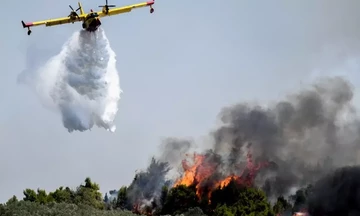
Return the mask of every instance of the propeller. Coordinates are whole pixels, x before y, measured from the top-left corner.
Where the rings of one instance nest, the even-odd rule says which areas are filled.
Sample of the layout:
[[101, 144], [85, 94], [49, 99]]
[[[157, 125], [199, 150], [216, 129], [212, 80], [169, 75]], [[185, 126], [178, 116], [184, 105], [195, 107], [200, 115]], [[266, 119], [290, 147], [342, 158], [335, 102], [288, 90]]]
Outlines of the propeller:
[[80, 7], [75, 10], [73, 8], [70, 4], [69, 6], [72, 11], [70, 15], [67, 17], [71, 17], [73, 15], [77, 15], [75, 16], [79, 17], [77, 13], [75, 12], [81, 9], [81, 7]]
[[109, 10], [109, 7], [116, 7], [116, 5], [108, 5], [108, 0], [106, 0], [106, 4], [105, 5], [101, 5], [98, 7], [105, 7], [107, 14]]

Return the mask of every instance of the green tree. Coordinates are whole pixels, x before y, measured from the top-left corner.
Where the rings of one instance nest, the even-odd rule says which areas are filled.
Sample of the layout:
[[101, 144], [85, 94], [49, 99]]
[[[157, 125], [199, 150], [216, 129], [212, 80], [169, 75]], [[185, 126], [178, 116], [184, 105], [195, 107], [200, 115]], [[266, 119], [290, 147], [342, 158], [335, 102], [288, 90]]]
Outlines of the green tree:
[[219, 188], [212, 192], [211, 199], [211, 209], [215, 209], [218, 215], [226, 215], [230, 214], [252, 216], [269, 216], [274, 214], [265, 194], [262, 190], [255, 188], [244, 187], [243, 185], [239, 184], [234, 180], [231, 180], [229, 184], [223, 188]]
[[234, 212], [235, 212], [234, 210], [230, 208], [225, 204], [221, 205], [217, 205], [219, 206], [214, 210], [213, 216], [235, 216]]
[[109, 201], [107, 205], [107, 209], [111, 210], [112, 209], [116, 209], [117, 199], [118, 191], [116, 190], [110, 190], [109, 193], [112, 198], [113, 199], [109, 198]]
[[9, 199], [6, 203], [6, 205], [10, 205], [14, 203], [17, 203], [18, 201], [17, 197], [14, 195], [13, 197]]
[[291, 199], [294, 203], [293, 207], [293, 211], [299, 211], [306, 205], [307, 201], [307, 200], [309, 196], [312, 192], [312, 190], [313, 186], [311, 184], [307, 186], [296, 191], [295, 195], [293, 195], [290, 197]]
[[6, 209], [4, 205], [2, 204], [0, 204], [0, 215], [3, 216], [1, 215], [6, 215]]
[[45, 203], [56, 201], [50, 196], [48, 196], [45, 190], [37, 189], [37, 192], [36, 201], [41, 204], [47, 204]]
[[281, 214], [285, 212], [287, 210], [291, 209], [292, 207], [290, 203], [282, 196], [281, 196], [279, 197], [278, 197], [277, 201], [273, 207], [273, 212], [276, 214]]
[[270, 216], [274, 215], [269, 202], [268, 203], [267, 198], [265, 194], [262, 190], [255, 188], [246, 188], [240, 192], [239, 200], [235, 203], [234, 207], [236, 207], [236, 214], [238, 215], [259, 216]]
[[24, 196], [23, 200], [25, 201], [36, 202], [37, 198], [37, 194], [34, 190], [30, 189], [25, 189], [23, 192]]
[[96, 209], [90, 206], [80, 204], [80, 205], [71, 204], [67, 203], [55, 203], [41, 204], [37, 202], [24, 201], [22, 200], [18, 202], [10, 204], [6, 206], [0, 204], [0, 215], [3, 216], [61, 216], [120, 216], [137, 216], [128, 211], [108, 211]]
[[182, 213], [187, 211], [189, 208], [194, 207], [199, 207], [199, 200], [196, 194], [196, 190], [195, 186], [192, 186], [188, 187], [184, 185], [179, 185], [179, 186], [172, 188], [169, 192], [161, 213], [164, 214], [171, 214], [173, 215]]
[[161, 192], [159, 202], [160, 200], [160, 205], [161, 207], [165, 205], [166, 200], [168, 196], [169, 190], [168, 186], [164, 185], [166, 186], [163, 186]]
[[109, 202], [108, 194], [106, 193], [105, 192], [104, 202], [107, 203]]
[[203, 212], [201, 208], [197, 207], [193, 208], [189, 208], [186, 212], [182, 213], [185, 215], [183, 216], [206, 216]]
[[74, 203], [77, 204], [83, 204], [91, 206], [98, 209], [104, 209], [105, 207], [104, 202], [103, 204], [102, 194], [99, 192], [100, 188], [98, 184], [91, 181], [89, 177], [85, 179], [85, 185], [80, 185], [75, 192], [75, 196]]
[[121, 187], [118, 193], [116, 204], [116, 207], [122, 209], [122, 210], [126, 209], [128, 205], [127, 188], [128, 187], [124, 186], [122, 187]]
[[51, 192], [49, 193], [49, 197], [51, 197], [55, 202], [60, 203], [73, 203], [73, 200], [75, 196], [75, 193], [68, 187], [65, 188], [65, 189], [61, 186], [53, 192]]
[[157, 216], [161, 215], [163, 206], [164, 206], [167, 198], [168, 197], [169, 189], [167, 185], [164, 185], [161, 190], [160, 195], [157, 199], [153, 201], [152, 205], [155, 206], [155, 209], [153, 209], [152, 215]]
[[222, 188], [218, 188], [211, 193], [211, 199], [210, 197], [211, 205], [210, 203], [211, 209], [215, 209], [218, 205], [222, 205], [226, 204], [227, 206], [231, 206], [235, 204], [239, 198], [240, 194], [241, 191], [244, 187], [238, 184], [235, 180], [231, 180], [228, 185]]

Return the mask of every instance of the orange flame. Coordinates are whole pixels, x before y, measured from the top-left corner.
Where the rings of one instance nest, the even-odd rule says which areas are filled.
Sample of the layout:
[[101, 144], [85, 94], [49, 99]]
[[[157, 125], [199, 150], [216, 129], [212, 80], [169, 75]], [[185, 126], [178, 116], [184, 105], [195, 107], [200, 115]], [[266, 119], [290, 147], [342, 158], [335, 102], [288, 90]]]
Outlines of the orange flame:
[[196, 153], [194, 153], [193, 158], [194, 164], [189, 166], [186, 160], [182, 160], [182, 165], [185, 172], [184, 171], [184, 176], [177, 181], [174, 185], [174, 187], [181, 185], [191, 186], [193, 183], [197, 183], [196, 188], [197, 189], [196, 193], [199, 197], [201, 195], [200, 190], [201, 189], [199, 183], [203, 182], [203, 181], [211, 176], [215, 170], [215, 167], [211, 164], [206, 162], [205, 159], [205, 155], [201, 155]]
[[[214, 164], [206, 160], [206, 156], [194, 153], [193, 158], [193, 164], [189, 165], [187, 160], [182, 160], [182, 166], [184, 171], [184, 175], [179, 179], [175, 182], [174, 187], [181, 185], [189, 186], [195, 183], [196, 187], [196, 193], [199, 198], [201, 198], [202, 192], [201, 183], [208, 179], [213, 175], [216, 170], [218, 164]], [[208, 194], [209, 199], [211, 195], [211, 191], [219, 187], [222, 188], [226, 186], [233, 180], [240, 184], [247, 186], [252, 186], [257, 173], [260, 169], [269, 164], [265, 163], [261, 163], [254, 165], [252, 158], [252, 154], [248, 151], [247, 157], [247, 161], [246, 168], [238, 175], [233, 174], [225, 177], [219, 181], [210, 183], [210, 190]]]

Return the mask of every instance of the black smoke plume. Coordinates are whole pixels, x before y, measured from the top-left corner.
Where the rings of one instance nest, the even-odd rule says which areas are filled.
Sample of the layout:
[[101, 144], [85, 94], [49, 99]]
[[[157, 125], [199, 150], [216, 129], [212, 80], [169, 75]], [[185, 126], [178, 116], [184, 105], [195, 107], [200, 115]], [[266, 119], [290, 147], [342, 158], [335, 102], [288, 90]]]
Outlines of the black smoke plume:
[[143, 208], [144, 206], [148, 206], [155, 205], [157, 201], [160, 197], [161, 190], [164, 185], [170, 185], [170, 181], [166, 179], [166, 175], [170, 169], [168, 163], [159, 161], [154, 158], [153, 157], [149, 166], [146, 171], [142, 171], [137, 174], [131, 184], [127, 189], [127, 195], [130, 206], [128, 207], [133, 208], [135, 204], [139, 206], [135, 208]]
[[[320, 79], [311, 86], [268, 107], [264, 107], [242, 103], [224, 108], [220, 113], [221, 125], [215, 130], [210, 133], [210, 139], [204, 152], [207, 158], [206, 163], [215, 167], [214, 174], [219, 178], [219, 172], [223, 176], [240, 173], [247, 167], [247, 153], [251, 150], [253, 163], [264, 162], [268, 163], [265, 169], [260, 170], [255, 179], [255, 185], [263, 188], [270, 199], [276, 198], [280, 195], [287, 196], [295, 190], [317, 180], [322, 176], [339, 167], [351, 164], [357, 161], [360, 133], [359, 120], [352, 105], [353, 91], [349, 82], [340, 77]], [[191, 141], [174, 138], [168, 138], [162, 146], [159, 161], [168, 165], [173, 170], [178, 168], [185, 154], [191, 152], [194, 145]], [[136, 184], [137, 191], [143, 191], [149, 194], [159, 194], [164, 181], [162, 177], [167, 176], [174, 182], [174, 177], [165, 174], [169, 171], [163, 166], [156, 166], [152, 163], [150, 171], [145, 175], [150, 179], [141, 184]]]
[[287, 100], [281, 101], [270, 107], [253, 106], [243, 103], [228, 107], [223, 109], [220, 116], [223, 126], [213, 132], [214, 141], [213, 148], [216, 153], [223, 155], [226, 159], [222, 165], [222, 169], [230, 172], [234, 169], [239, 169], [233, 165], [244, 159], [244, 148], [250, 143], [255, 161], [270, 161], [272, 166], [258, 174], [256, 181], [262, 187], [270, 197], [288, 194], [292, 188], [300, 187], [315, 181], [322, 175], [336, 168], [356, 162], [360, 125], [351, 103], [353, 96], [352, 87], [347, 81], [339, 77], [319, 79], [311, 88], [289, 96]]

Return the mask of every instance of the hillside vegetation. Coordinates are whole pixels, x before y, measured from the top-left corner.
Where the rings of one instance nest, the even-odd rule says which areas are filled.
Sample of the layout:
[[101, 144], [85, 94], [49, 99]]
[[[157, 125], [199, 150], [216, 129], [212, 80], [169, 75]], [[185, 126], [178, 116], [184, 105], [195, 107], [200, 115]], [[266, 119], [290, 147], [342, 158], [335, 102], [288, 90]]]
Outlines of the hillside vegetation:
[[305, 204], [307, 195], [310, 187], [300, 190], [288, 200], [283, 197], [279, 197], [273, 206], [270, 204], [265, 194], [262, 190], [251, 187], [245, 187], [232, 181], [225, 187], [217, 189], [200, 198], [196, 193], [195, 185], [189, 186], [180, 185], [172, 188], [165, 186], [162, 189], [161, 195], [156, 199], [152, 200], [149, 205], [143, 206], [138, 206], [136, 202], [133, 204], [127, 192], [128, 187], [124, 186], [120, 188], [116, 198], [109, 198], [108, 193], [104, 196], [99, 192], [100, 188], [97, 183], [92, 182], [90, 178], [86, 178], [85, 183], [73, 190], [68, 187], [60, 187], [54, 191], [48, 193], [44, 190], [40, 189], [35, 190], [26, 188], [23, 192], [24, 196], [20, 201], [15, 195], [5, 203], [0, 205], [0, 216], [10, 216], [14, 215], [25, 216], [78, 216], [82, 215], [93, 216], [122, 216], [139, 214], [148, 215], [177, 215], [182, 214], [185, 216], [206, 215], [213, 216], [233, 216], [237, 215], [252, 216], [274, 216], [281, 213], [299, 211], [302, 205]]

